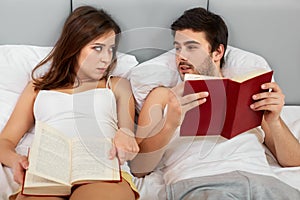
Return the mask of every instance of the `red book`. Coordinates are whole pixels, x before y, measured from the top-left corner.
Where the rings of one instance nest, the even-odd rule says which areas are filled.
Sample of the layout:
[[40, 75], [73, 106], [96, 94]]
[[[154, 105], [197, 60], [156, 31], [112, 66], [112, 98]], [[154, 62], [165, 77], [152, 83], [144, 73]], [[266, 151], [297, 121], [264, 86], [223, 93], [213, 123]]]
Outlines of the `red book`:
[[186, 75], [188, 80], [185, 81], [184, 95], [204, 91], [208, 91], [209, 95], [205, 103], [188, 111], [186, 114], [180, 129], [180, 136], [195, 136], [220, 135], [228, 139], [233, 137], [248, 130], [256, 127], [260, 125], [262, 120], [263, 111], [254, 111], [249, 107], [255, 101], [251, 98], [255, 94], [263, 92], [260, 86], [264, 83], [271, 82], [273, 71], [264, 72], [255, 72], [255, 74], [248, 75], [235, 80], [226, 78], [214, 77], [207, 78], [207, 76], [195, 75]]

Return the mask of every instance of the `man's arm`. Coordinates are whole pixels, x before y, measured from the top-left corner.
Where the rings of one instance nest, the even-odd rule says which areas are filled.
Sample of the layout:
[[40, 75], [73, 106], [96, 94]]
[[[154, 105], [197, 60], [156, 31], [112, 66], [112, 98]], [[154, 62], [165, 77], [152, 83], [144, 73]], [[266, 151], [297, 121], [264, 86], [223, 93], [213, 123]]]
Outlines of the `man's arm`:
[[280, 164], [285, 167], [294, 166], [300, 166], [300, 145], [298, 140], [294, 136], [289, 129], [280, 116], [281, 111], [284, 105], [284, 96], [279, 86], [275, 83], [266, 83], [264, 89], [268, 88], [273, 90], [270, 92], [266, 92], [254, 95], [253, 100], [259, 100], [258, 102], [254, 103], [252, 109], [257, 110], [264, 110], [264, 114], [262, 123], [262, 127], [265, 133], [265, 143], [266, 145], [277, 159]]
[[153, 171], [161, 159], [164, 153], [164, 147], [168, 142], [168, 138], [170, 138], [175, 130], [172, 130], [172, 128], [164, 128], [165, 120], [163, 112], [168, 99], [168, 90], [170, 89], [160, 87], [152, 90], [148, 95], [139, 114], [138, 125], [136, 133], [137, 140], [139, 144], [140, 151], [136, 157], [130, 163], [132, 173], [136, 176], [141, 177]]
[[[188, 110], [205, 102], [207, 96], [207, 92], [203, 92], [182, 96], [183, 92], [183, 83], [172, 89], [160, 87], [155, 89], [148, 95], [140, 113], [139, 118], [136, 136], [140, 147], [140, 152], [130, 164], [131, 166], [132, 173], [139, 177], [146, 175], [155, 169], [162, 157], [170, 140], [173, 136], [176, 129], [180, 125], [185, 114]], [[166, 105], [167, 109], [165, 110]]]

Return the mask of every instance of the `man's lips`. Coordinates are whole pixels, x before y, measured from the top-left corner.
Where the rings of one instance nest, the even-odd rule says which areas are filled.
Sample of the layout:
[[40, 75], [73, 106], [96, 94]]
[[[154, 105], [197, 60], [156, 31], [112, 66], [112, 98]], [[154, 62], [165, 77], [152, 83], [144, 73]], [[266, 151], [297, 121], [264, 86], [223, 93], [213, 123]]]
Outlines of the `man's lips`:
[[180, 62], [179, 64], [179, 68], [183, 70], [188, 69], [192, 69], [193, 67], [194, 66], [187, 62]]
[[184, 62], [180, 62], [178, 66], [179, 66], [179, 69], [182, 74], [183, 74], [191, 72], [192, 68], [193, 70], [193, 65], [189, 64], [191, 63]]

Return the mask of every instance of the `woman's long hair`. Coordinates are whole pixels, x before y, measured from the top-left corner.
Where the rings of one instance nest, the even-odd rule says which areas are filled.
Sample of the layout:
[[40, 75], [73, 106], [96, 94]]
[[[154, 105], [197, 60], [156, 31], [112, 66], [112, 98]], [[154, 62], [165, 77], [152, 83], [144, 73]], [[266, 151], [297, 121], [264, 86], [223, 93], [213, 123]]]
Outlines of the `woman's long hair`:
[[[74, 10], [67, 19], [65, 23], [60, 37], [52, 50], [47, 57], [40, 62], [33, 70], [31, 75], [35, 86], [35, 90], [47, 90], [59, 88], [69, 87], [74, 85], [76, 78], [76, 69], [78, 65], [77, 59], [80, 52], [83, 47], [93, 40], [111, 31], [114, 31], [116, 35], [115, 42], [116, 47], [113, 53], [112, 62], [107, 70], [108, 73], [116, 64], [116, 50], [119, 42], [120, 28], [116, 22], [103, 10], [98, 10], [89, 6], [83, 6]], [[48, 62], [51, 63], [49, 71], [40, 77], [34, 77], [34, 74], [37, 69]], [[107, 72], [103, 78], [107, 78]]]

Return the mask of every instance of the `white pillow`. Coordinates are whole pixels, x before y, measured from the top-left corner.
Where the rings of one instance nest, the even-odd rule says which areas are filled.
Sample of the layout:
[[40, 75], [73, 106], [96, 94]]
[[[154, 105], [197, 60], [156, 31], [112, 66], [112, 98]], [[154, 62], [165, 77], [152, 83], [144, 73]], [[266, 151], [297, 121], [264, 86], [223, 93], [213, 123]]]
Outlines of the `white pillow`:
[[[0, 131], [2, 130], [8, 119], [13, 109], [20, 94], [23, 90], [27, 83], [31, 78], [31, 72], [34, 67], [51, 51], [52, 47], [45, 47], [26, 45], [0, 45]], [[118, 60], [117, 65], [115, 69], [112, 73], [112, 75], [117, 76], [128, 78], [128, 74], [129, 70], [138, 64], [135, 56], [130, 55], [118, 52], [117, 54]], [[48, 69], [47, 65], [37, 71], [38, 74], [43, 73]]]
[[171, 50], [154, 58], [144, 62], [135, 67], [131, 70], [130, 79], [132, 90], [136, 100], [136, 107], [138, 112], [139, 112], [143, 104], [146, 97], [151, 90], [156, 87], [161, 86], [169, 87], [173, 87], [177, 84], [180, 79], [178, 72], [176, 68], [174, 50]]
[[132, 68], [139, 64], [135, 56], [132, 55], [119, 52], [117, 52], [117, 64], [115, 68], [111, 73], [111, 75], [125, 78], [129, 80], [130, 78], [130, 72]]
[[225, 63], [223, 67], [222, 68], [222, 73], [224, 77], [231, 78], [247, 74], [258, 69], [266, 69], [266, 71], [272, 70], [271, 69], [266, 60], [262, 57], [256, 54], [237, 48], [230, 46], [228, 46], [224, 56], [225, 58]]
[[[161, 86], [170, 87], [174, 87], [180, 80], [180, 79], [175, 62], [175, 54], [173, 49], [159, 56], [142, 63], [141, 63], [136, 67], [132, 69], [130, 77], [133, 93], [136, 99], [137, 107], [137, 111], [139, 112], [143, 104], [146, 97], [151, 90], [156, 87]], [[225, 77], [231, 78], [236, 76], [254, 71], [258, 69], [266, 69], [270, 70], [269, 66], [265, 59], [258, 55], [239, 49], [234, 47], [228, 46], [225, 55], [225, 63], [222, 68], [222, 72]]]

